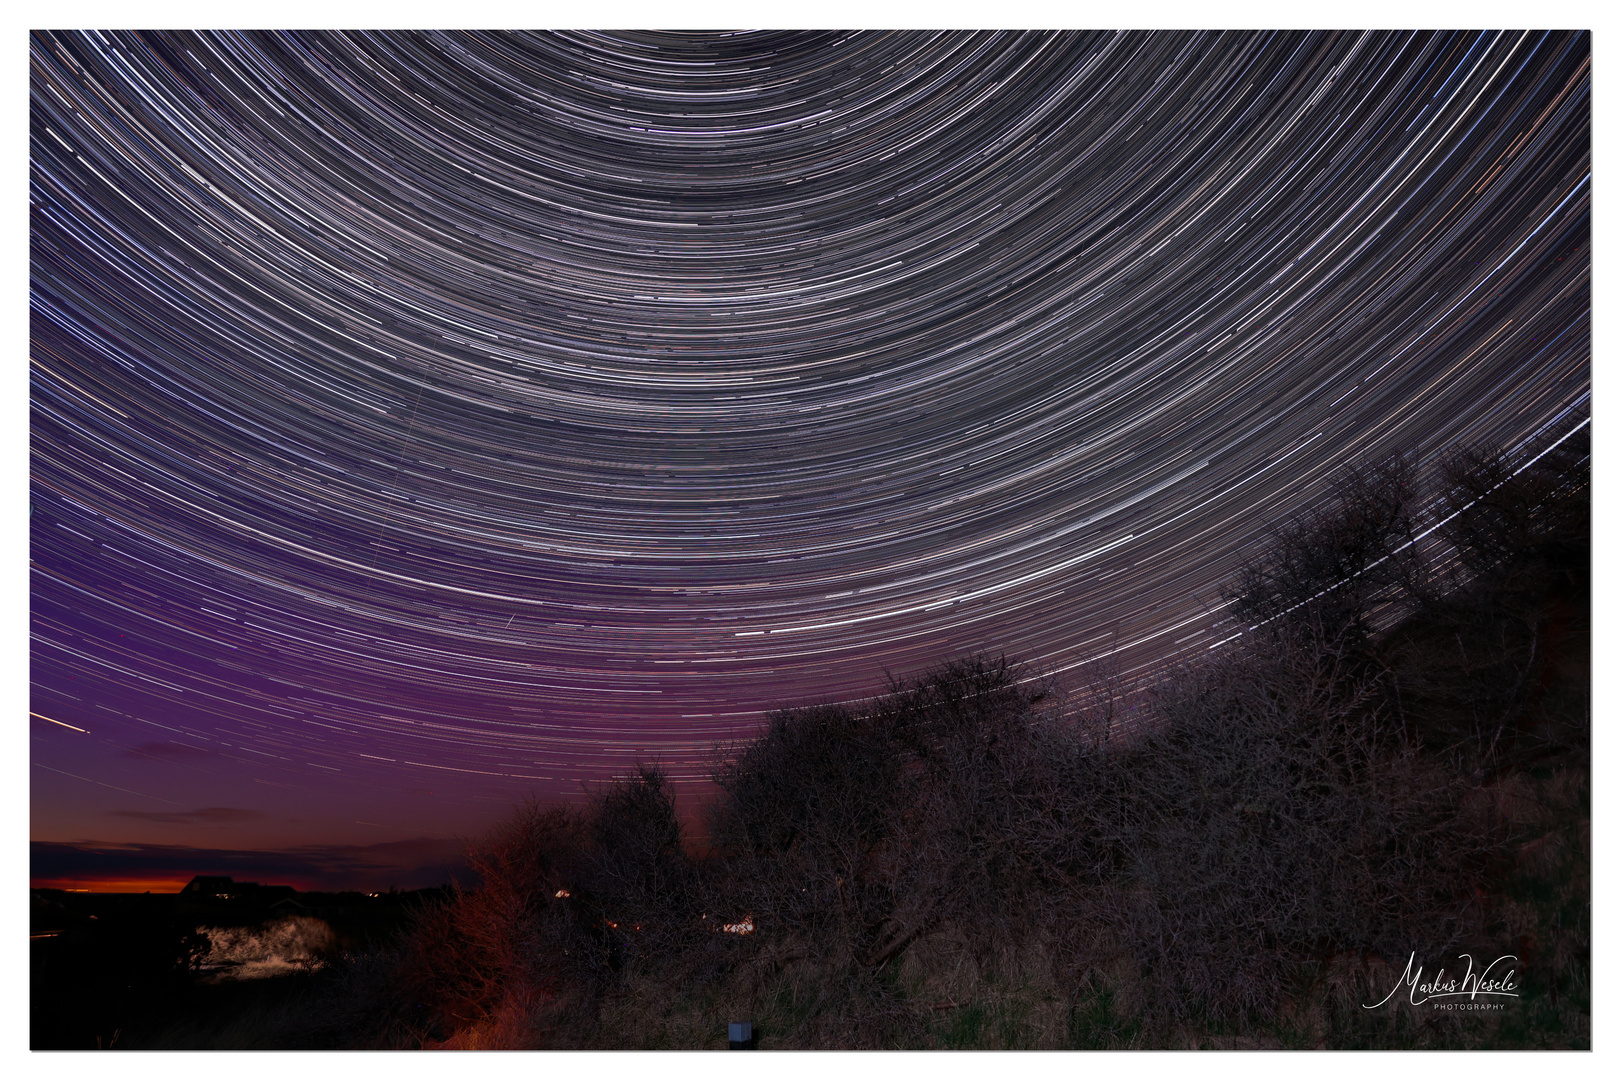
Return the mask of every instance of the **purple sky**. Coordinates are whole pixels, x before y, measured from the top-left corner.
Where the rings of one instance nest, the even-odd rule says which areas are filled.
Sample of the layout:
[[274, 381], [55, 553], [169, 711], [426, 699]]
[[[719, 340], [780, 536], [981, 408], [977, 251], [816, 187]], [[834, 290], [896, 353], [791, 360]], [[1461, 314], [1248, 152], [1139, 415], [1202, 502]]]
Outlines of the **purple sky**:
[[1276, 521], [1312, 503], [1341, 465], [1402, 449], [1425, 461], [1458, 444], [1514, 443], [1580, 423], [1590, 397], [1590, 37], [1571, 33], [1142, 33], [322, 34], [36, 34], [32, 40], [31, 722], [29, 786], [34, 879], [132, 882], [213, 873], [333, 888], [441, 881], [458, 848], [527, 794], [568, 798], [640, 760], [664, 762], [695, 810], [714, 744], [747, 734], [771, 706], [858, 698], [950, 656], [989, 649], [1064, 678], [1106, 654], [1141, 668], [1219, 640], [1219, 585]]

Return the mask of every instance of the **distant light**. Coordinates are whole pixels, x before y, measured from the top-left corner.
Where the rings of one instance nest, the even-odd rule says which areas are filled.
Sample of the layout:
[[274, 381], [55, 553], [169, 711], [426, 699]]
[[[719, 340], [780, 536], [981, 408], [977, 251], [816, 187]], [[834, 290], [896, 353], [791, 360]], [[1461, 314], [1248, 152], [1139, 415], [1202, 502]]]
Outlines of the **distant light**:
[[556, 898], [569, 898], [572, 894], [566, 889], [560, 889], [554, 894]]
[[726, 924], [721, 927], [722, 932], [744, 935], [754, 932], [755, 926], [750, 913], [742, 922], [731, 924]]

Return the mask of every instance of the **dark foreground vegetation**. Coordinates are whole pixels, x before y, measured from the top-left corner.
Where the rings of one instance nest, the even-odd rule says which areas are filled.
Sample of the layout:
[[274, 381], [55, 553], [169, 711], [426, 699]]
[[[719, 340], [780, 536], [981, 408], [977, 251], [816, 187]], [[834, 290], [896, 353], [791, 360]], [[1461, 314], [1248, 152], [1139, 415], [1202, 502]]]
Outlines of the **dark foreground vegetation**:
[[[597, 792], [585, 807], [526, 805], [469, 854], [482, 884], [426, 904], [388, 949], [350, 953], [256, 1016], [280, 1033], [250, 1036], [242, 1013], [143, 1045], [561, 1048], [724, 1048], [728, 1021], [752, 1020], [760, 1048], [1104, 1048], [1201, 1047], [1580, 1048], [1590, 1046], [1589, 635], [1589, 453], [1583, 433], [1515, 455], [1463, 453], [1431, 468], [1426, 494], [1414, 464], [1397, 459], [1347, 472], [1330, 503], [1284, 526], [1224, 597], [1230, 640], [1146, 681], [1099, 669], [1068, 689], [984, 656], [948, 663], [863, 704], [783, 710], [756, 739], [718, 751], [706, 853], [685, 847], [666, 776], [651, 765]], [[1503, 995], [1437, 999], [1400, 981], [1409, 964], [1460, 982], [1470, 963], [1503, 978]], [[298, 1015], [341, 1026], [341, 1035], [297, 1034]]]

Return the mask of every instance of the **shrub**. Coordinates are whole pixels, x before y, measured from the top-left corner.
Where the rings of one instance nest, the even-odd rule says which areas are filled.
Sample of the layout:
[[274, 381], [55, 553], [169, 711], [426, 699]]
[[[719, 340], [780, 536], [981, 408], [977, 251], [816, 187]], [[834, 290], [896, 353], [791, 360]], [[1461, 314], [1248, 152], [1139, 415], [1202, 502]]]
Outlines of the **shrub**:
[[1050, 794], [1032, 781], [1043, 764], [1032, 740], [1032, 707], [1044, 691], [1025, 689], [1006, 660], [977, 657], [945, 664], [911, 681], [898, 681], [860, 712], [838, 706], [779, 712], [761, 737], [721, 764], [715, 776], [723, 794], [713, 816], [713, 834], [727, 852], [723, 872], [736, 906], [755, 912], [761, 926], [806, 941], [821, 939], [849, 962], [865, 968], [881, 967], [942, 922], [973, 923], [982, 938], [994, 925], [1007, 936], [1043, 880], [1050, 830], [1041, 823]]
[[667, 775], [656, 766], [638, 765], [633, 773], [607, 785], [591, 797], [586, 811], [585, 830], [590, 842], [587, 870], [575, 887], [578, 897], [597, 917], [618, 954], [646, 958], [676, 950], [695, 933], [695, 870], [681, 846], [681, 829]]
[[1492, 836], [1462, 813], [1464, 780], [1420, 754], [1382, 712], [1371, 677], [1351, 661], [1351, 643], [1316, 633], [1251, 638], [1220, 656], [1182, 669], [1158, 688], [1163, 723], [1116, 763], [1115, 796], [1105, 807], [1124, 818], [1103, 827], [1123, 852], [1125, 863], [1100, 917], [1114, 919], [1116, 935], [1131, 942], [1145, 1011], [1182, 1019], [1198, 1011], [1215, 1020], [1275, 1019], [1334, 953], [1372, 951], [1388, 958], [1452, 947], [1476, 926], [1475, 877]]
[[1005, 659], [979, 656], [948, 663], [908, 683], [895, 683], [879, 706], [905, 718], [894, 726], [908, 733], [914, 758], [911, 800], [896, 828], [895, 889], [901, 898], [871, 958], [877, 964], [888, 960], [908, 943], [938, 924], [951, 924], [979, 943], [980, 958], [1006, 950], [1040, 923], [1054, 889], [1060, 889], [1069, 844], [1052, 745], [1038, 735], [1036, 706], [1050, 696], [1050, 686], [1025, 684]]
[[1554, 446], [1542, 441], [1512, 455], [1492, 450], [1455, 452], [1441, 464], [1446, 486], [1440, 504], [1447, 517], [1439, 532], [1450, 545], [1449, 562], [1433, 572], [1413, 618], [1391, 635], [1384, 652], [1403, 704], [1419, 720], [1423, 736], [1436, 749], [1461, 753], [1481, 775], [1491, 775], [1508, 762], [1586, 745], [1586, 702], [1553, 691], [1585, 682], [1589, 627], [1590, 519], [1588, 442], [1584, 429]]
[[715, 779], [721, 793], [711, 811], [710, 836], [724, 853], [726, 888], [720, 898], [735, 909], [730, 915], [754, 914], [759, 926], [809, 940], [827, 935], [833, 948], [848, 959], [864, 958], [895, 901], [888, 848], [906, 799], [904, 715], [884, 710], [862, 713], [840, 706], [816, 706], [772, 714], [764, 734], [716, 765]]
[[1517, 608], [1538, 603], [1546, 593], [1585, 596], [1589, 590], [1590, 546], [1590, 436], [1584, 427], [1558, 443], [1542, 439], [1513, 454], [1489, 448], [1454, 451], [1441, 464], [1447, 487], [1442, 500], [1449, 519], [1443, 533], [1456, 550], [1464, 581], [1476, 583], [1498, 603]]
[[607, 942], [572, 893], [582, 875], [584, 839], [578, 816], [567, 807], [546, 807], [531, 801], [468, 853], [469, 864], [481, 879], [477, 889], [455, 890], [449, 898], [422, 911], [407, 942], [400, 975], [407, 994], [428, 1010], [430, 1023], [441, 1035], [493, 1020], [518, 1006], [537, 1017], [593, 999], [611, 963]]

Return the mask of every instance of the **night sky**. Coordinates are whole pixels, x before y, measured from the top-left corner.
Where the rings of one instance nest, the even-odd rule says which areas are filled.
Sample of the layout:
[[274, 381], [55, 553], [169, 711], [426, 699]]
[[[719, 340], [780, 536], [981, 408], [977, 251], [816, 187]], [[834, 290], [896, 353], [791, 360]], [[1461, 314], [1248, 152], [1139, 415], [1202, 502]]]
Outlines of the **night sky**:
[[1564, 433], [1584, 421], [1590, 396], [1590, 37], [1579, 33], [321, 33], [34, 34], [31, 42], [31, 821], [34, 881], [152, 889], [208, 871], [310, 887], [432, 884], [462, 836], [479, 833], [527, 793], [566, 798], [640, 760], [663, 762], [694, 809], [712, 745], [753, 731], [768, 707], [858, 698], [949, 657], [987, 649], [1061, 676], [1106, 653], [1138, 669], [1216, 642], [1220, 584], [1277, 521], [1321, 498], [1337, 468], [1399, 449], [1426, 460], [1454, 446]]

